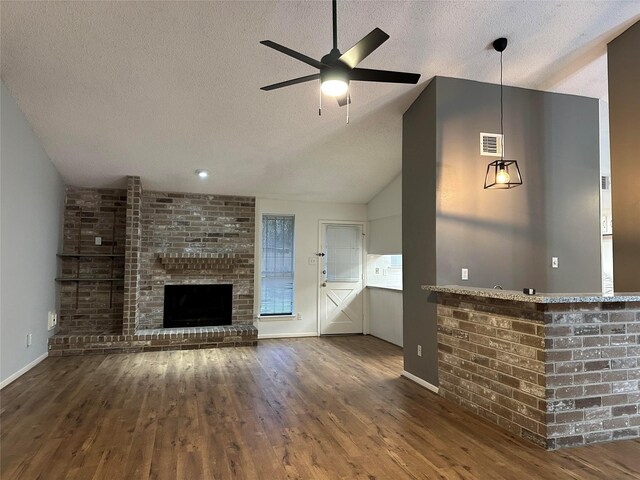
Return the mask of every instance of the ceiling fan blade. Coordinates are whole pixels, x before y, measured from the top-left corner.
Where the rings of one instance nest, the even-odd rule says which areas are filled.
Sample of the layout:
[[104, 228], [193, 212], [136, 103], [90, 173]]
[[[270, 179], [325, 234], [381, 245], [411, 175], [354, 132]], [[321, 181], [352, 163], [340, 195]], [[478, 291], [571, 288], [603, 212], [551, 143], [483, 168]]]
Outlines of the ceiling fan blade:
[[420, 74], [382, 70], [356, 68], [349, 72], [350, 80], [360, 81], [379, 82], [395, 83], [416, 84], [420, 78]]
[[285, 87], [314, 80], [318, 80], [320, 77], [320, 73], [301, 77], [282, 82], [266, 86], [261, 88], [261, 90], [268, 91]]
[[278, 51], [294, 58], [318, 69], [322, 69], [325, 65], [318, 61], [312, 58], [281, 45], [269, 40], [259, 42], [262, 44]]
[[389, 35], [380, 29], [376, 28], [368, 34], [352, 47], [339, 57], [340, 60], [351, 68], [355, 68], [359, 63], [376, 49], [389, 38]]
[[339, 106], [342, 107], [347, 105], [347, 103], [351, 103], [351, 100], [349, 96], [345, 93], [344, 95], [340, 96], [336, 96], [336, 99]]

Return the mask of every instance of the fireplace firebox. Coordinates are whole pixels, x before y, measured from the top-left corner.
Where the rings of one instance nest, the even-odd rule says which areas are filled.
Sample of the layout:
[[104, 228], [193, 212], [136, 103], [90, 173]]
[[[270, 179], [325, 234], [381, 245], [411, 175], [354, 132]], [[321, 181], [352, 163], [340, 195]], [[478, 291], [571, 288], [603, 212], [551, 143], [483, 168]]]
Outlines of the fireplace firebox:
[[165, 285], [164, 292], [164, 311], [163, 324], [164, 328], [212, 326], [231, 325], [232, 313], [232, 294], [233, 286], [229, 284], [208, 284], [204, 285]]

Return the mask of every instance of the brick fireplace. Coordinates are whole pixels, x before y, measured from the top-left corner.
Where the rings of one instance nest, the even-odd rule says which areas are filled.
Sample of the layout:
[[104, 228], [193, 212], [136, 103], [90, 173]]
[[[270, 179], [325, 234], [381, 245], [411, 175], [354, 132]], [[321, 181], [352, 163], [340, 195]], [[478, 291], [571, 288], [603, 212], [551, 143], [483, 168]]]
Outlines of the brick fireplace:
[[[68, 188], [65, 207], [64, 236], [61, 275], [57, 280], [61, 283], [59, 333], [50, 339], [50, 354], [58, 355], [222, 346], [253, 345], [257, 344], [257, 330], [253, 325], [254, 266], [255, 244], [255, 199], [251, 197], [144, 191], [139, 177], [128, 177], [127, 190], [86, 189]], [[232, 290], [230, 325], [171, 329], [163, 328], [165, 287], [175, 285], [230, 285]], [[101, 236], [101, 247], [95, 245], [96, 236]]]

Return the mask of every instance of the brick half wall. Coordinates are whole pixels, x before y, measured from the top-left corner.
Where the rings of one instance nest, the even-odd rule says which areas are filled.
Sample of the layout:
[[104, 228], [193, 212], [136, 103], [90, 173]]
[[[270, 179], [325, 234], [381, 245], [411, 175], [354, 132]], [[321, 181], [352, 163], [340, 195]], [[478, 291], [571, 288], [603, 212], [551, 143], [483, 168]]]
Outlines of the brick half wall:
[[544, 345], [543, 335], [544, 325], [544, 315], [535, 304], [498, 301], [486, 298], [448, 296], [441, 294], [438, 309], [439, 391], [441, 395], [514, 434], [542, 446], [546, 447], [546, 417]]
[[638, 438], [640, 434], [640, 302], [631, 303], [617, 302], [568, 305], [549, 305], [546, 317], [545, 335], [547, 350], [547, 385], [549, 416], [548, 436], [550, 449], [630, 438]]

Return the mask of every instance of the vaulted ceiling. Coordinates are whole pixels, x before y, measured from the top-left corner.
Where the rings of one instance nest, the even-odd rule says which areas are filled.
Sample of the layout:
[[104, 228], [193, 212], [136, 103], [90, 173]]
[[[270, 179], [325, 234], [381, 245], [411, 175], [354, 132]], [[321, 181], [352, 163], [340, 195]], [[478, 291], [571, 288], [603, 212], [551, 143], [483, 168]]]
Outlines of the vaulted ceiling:
[[[315, 201], [366, 202], [401, 171], [401, 115], [435, 74], [496, 83], [499, 79], [499, 62], [489, 43], [499, 36], [509, 37], [510, 45], [505, 54], [505, 84], [606, 98], [606, 43], [640, 18], [640, 1], [494, 1], [444, 2], [348, 1], [338, 3], [338, 45], [343, 52], [376, 26], [392, 37], [360, 66], [422, 73], [418, 86], [365, 83], [353, 84], [350, 125], [345, 125], [345, 110], [325, 97], [322, 117], [318, 117], [318, 85], [311, 82], [268, 93], [258, 89], [264, 85], [312, 73], [314, 69], [258, 44], [267, 38], [319, 59], [331, 48], [331, 5], [329, 1], [229, 2], [1, 2], [1, 74], [67, 184], [103, 187], [121, 185], [125, 175], [141, 175], [145, 188], [227, 194], [241, 194]], [[212, 176], [203, 182], [193, 174], [197, 168], [210, 169]]]

